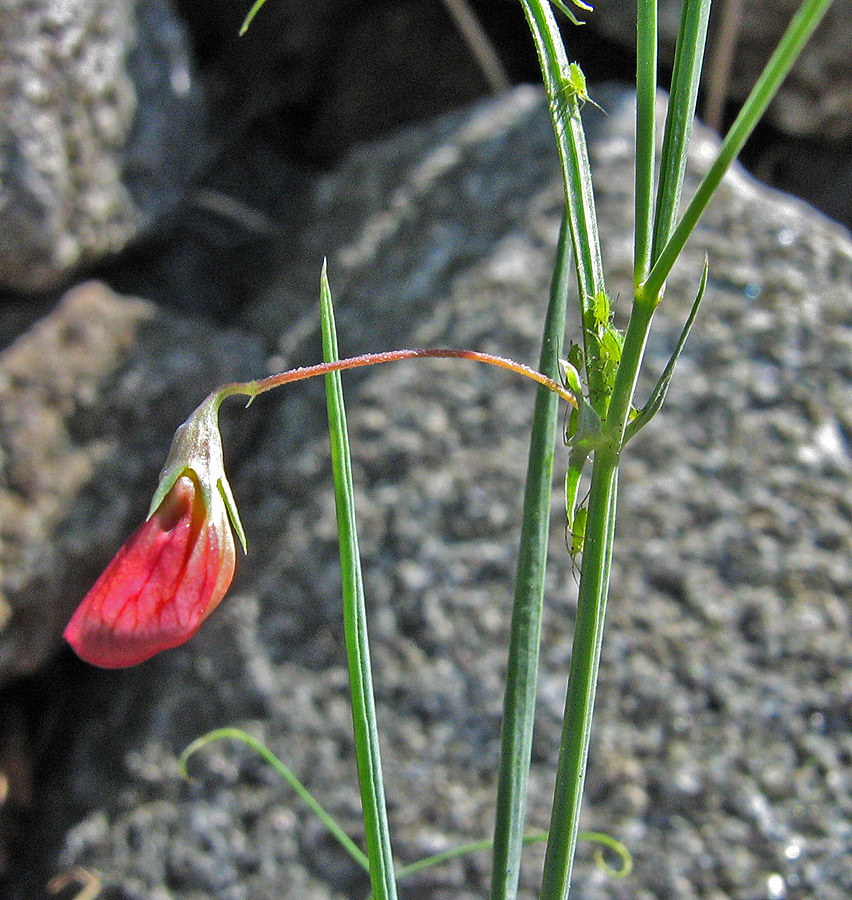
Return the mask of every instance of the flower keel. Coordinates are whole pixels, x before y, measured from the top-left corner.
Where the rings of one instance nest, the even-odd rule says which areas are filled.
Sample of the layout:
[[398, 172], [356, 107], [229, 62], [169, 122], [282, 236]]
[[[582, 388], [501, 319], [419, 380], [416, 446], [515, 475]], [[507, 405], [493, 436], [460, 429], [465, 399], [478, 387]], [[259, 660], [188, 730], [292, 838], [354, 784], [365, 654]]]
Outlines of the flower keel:
[[218, 493], [212, 495], [210, 509], [205, 505], [198, 478], [191, 469], [179, 477], [152, 516], [130, 537], [80, 604], [65, 631], [65, 638], [83, 660], [105, 669], [132, 666], [190, 639], [224, 596], [232, 580], [235, 566], [235, 546], [224, 501]]

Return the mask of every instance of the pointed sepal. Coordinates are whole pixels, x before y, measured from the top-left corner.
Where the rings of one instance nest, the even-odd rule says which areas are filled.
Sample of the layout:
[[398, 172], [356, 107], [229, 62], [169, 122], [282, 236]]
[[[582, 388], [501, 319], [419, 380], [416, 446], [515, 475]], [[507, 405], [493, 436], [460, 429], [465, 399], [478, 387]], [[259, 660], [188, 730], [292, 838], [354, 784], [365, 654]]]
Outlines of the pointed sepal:
[[658, 381], [647, 402], [627, 423], [624, 435], [624, 445], [646, 425], [651, 421], [661, 407], [666, 397], [677, 361], [683, 349], [695, 319], [706, 289], [709, 266], [706, 256], [704, 266], [698, 291], [673, 353]]
[[208, 513], [212, 512], [215, 504], [221, 501], [224, 505], [230, 522], [245, 553], [247, 548], [245, 534], [233, 495], [225, 473], [223, 448], [219, 428], [218, 411], [221, 400], [219, 394], [214, 392], [203, 402], [175, 432], [172, 444], [149, 508], [147, 519], [152, 517], [179, 478], [188, 471], [194, 472], [199, 484], [201, 496]]

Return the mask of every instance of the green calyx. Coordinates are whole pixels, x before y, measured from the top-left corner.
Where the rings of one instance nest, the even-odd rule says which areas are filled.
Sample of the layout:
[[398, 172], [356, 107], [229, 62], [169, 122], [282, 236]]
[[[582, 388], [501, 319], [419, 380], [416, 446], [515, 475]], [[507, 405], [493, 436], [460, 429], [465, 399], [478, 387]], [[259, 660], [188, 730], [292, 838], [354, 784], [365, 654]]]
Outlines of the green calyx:
[[213, 508], [216, 494], [223, 502], [231, 524], [245, 553], [247, 548], [245, 534], [233, 495], [225, 473], [223, 449], [218, 421], [218, 409], [222, 398], [215, 391], [201, 404], [177, 430], [148, 512], [148, 520], [154, 514], [179, 478], [188, 471], [193, 472], [197, 478], [206, 510], [210, 513]]

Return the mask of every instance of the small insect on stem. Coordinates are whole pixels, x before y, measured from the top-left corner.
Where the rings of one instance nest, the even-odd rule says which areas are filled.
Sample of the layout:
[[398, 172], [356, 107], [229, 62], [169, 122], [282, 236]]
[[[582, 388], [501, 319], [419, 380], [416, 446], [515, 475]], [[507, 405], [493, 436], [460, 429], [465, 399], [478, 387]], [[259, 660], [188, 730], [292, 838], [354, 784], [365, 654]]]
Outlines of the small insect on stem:
[[566, 526], [566, 541], [572, 561], [572, 569], [576, 579], [580, 570], [580, 565], [577, 560], [582, 554], [585, 538], [588, 511], [586, 506], [582, 505], [576, 509], [572, 526]]
[[611, 326], [612, 322], [612, 305], [609, 297], [605, 290], [600, 290], [592, 299], [590, 305], [594, 326], [599, 330], [604, 330]]
[[[562, 74], [562, 83], [558, 95], [558, 99], [566, 108], [571, 98], [576, 98], [578, 109], [582, 109], [587, 102], [604, 112], [603, 108], [592, 99], [588, 91], [586, 78], [580, 67], [576, 62], [572, 62]], [[563, 108], [564, 112], [570, 113], [570, 109]]]
[[621, 357], [624, 335], [614, 324], [612, 306], [610, 299], [605, 291], [600, 291], [590, 299], [584, 313], [586, 347], [588, 351], [587, 368], [590, 379], [594, 379], [594, 388], [606, 397], [611, 395]]

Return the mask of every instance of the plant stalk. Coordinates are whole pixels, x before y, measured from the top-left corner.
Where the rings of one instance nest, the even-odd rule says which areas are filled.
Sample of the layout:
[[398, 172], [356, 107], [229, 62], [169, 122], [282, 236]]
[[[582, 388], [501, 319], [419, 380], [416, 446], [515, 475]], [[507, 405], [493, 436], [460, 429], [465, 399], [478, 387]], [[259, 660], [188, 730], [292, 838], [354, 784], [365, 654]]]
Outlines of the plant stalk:
[[[524, 499], [523, 516], [510, 631], [508, 661], [501, 731], [500, 768], [495, 816], [491, 889], [491, 900], [507, 900], [516, 896], [524, 841], [524, 822], [534, 723], [542, 610], [550, 524], [553, 467], [559, 414], [558, 398], [551, 392], [539, 388], [535, 402]], [[563, 216], [550, 298], [545, 319], [540, 364], [542, 372], [556, 375], [562, 350], [569, 284], [571, 250], [567, 218]]]
[[249, 397], [249, 404], [260, 394], [293, 382], [341, 371], [391, 362], [414, 359], [435, 358], [463, 359], [487, 364], [509, 370], [537, 382], [576, 408], [577, 402], [573, 395], [553, 378], [543, 374], [528, 366], [510, 359], [476, 351], [438, 348], [434, 349], [403, 349], [364, 354], [354, 357], [295, 368], [257, 380], [227, 384], [217, 389], [214, 393], [220, 403], [227, 397], [240, 395]]
[[[345, 643], [349, 673], [355, 749], [372, 893], [375, 900], [396, 900], [397, 892], [383, 781], [368, 635], [366, 610], [354, 507], [354, 494], [344, 402], [339, 370], [326, 374], [326, 389], [340, 552]], [[324, 263], [321, 280], [321, 298], [323, 353], [327, 361], [336, 362], [338, 351], [330, 288]]]
[[610, 450], [596, 452], [593, 465], [577, 612], [554, 796], [541, 892], [541, 900], [563, 900], [568, 896], [578, 833], [601, 648], [614, 533], [618, 468], [618, 454]]

